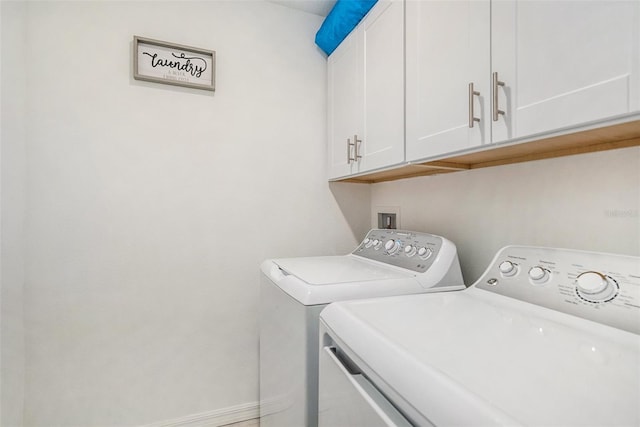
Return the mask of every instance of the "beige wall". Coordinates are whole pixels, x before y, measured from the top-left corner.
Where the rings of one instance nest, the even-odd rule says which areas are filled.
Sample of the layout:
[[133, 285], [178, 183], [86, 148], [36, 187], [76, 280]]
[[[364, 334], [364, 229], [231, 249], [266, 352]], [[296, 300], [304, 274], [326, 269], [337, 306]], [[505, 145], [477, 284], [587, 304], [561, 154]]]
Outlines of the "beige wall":
[[0, 137], [0, 241], [0, 327], [0, 425], [10, 427], [22, 425], [24, 377], [24, 339], [23, 316], [24, 264], [25, 235], [24, 230], [26, 152], [27, 133], [25, 112], [26, 104], [25, 52], [26, 30], [26, 3], [1, 1], [0, 6], [1, 52], [0, 63], [1, 132]]
[[[635, 148], [371, 185], [326, 183], [326, 61], [312, 41], [322, 18], [259, 1], [155, 2], [56, 2], [2, 3], [2, 426], [21, 423], [22, 377], [25, 370], [25, 426], [139, 425], [257, 403], [257, 340], [258, 265], [263, 258], [346, 253], [368, 230], [370, 214], [380, 206], [400, 207], [401, 227], [441, 234], [457, 243], [466, 281], [470, 285], [482, 272], [498, 249], [513, 242], [640, 255], [640, 149]], [[215, 94], [132, 80], [131, 75], [131, 39], [136, 35], [217, 50], [217, 89]]]
[[640, 255], [640, 147], [468, 171], [372, 185], [372, 209], [375, 213], [378, 206], [400, 206], [401, 227], [440, 234], [447, 237], [457, 244], [466, 285], [472, 284], [483, 272], [499, 248], [509, 244], [535, 245], [635, 255]]
[[[139, 425], [258, 403], [258, 265], [264, 258], [345, 253], [367, 232], [370, 203], [368, 186], [341, 184], [329, 186], [325, 176], [326, 60], [312, 42], [322, 18], [262, 1], [150, 2], [91, 2], [30, 2], [28, 6], [28, 153], [27, 282], [25, 288], [26, 366], [25, 424], [29, 426], [70, 426]], [[212, 93], [132, 80], [131, 49], [133, 34], [217, 51], [217, 91]]]

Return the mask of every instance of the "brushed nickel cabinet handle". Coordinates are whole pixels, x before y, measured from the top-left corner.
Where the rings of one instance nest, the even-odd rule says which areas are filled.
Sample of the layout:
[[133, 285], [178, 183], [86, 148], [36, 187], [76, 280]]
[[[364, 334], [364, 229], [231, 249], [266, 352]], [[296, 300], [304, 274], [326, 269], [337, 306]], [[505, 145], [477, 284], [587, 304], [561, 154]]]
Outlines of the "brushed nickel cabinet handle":
[[499, 109], [498, 102], [498, 89], [500, 86], [504, 87], [505, 83], [499, 80], [497, 72], [493, 72], [492, 76], [493, 76], [493, 115], [493, 121], [498, 121], [500, 115], [505, 115], [505, 112]]
[[472, 81], [468, 86], [468, 91], [469, 113], [469, 122], [468, 124], [469, 128], [473, 128], [475, 122], [480, 122], [480, 118], [476, 118], [474, 114], [474, 96], [479, 96], [480, 92], [474, 90], [474, 85]]
[[350, 138], [347, 138], [347, 164], [351, 164], [351, 162], [357, 160], [351, 156], [352, 151], [351, 148], [353, 145], [354, 147], [354, 143], [351, 142]]
[[358, 161], [358, 160], [363, 157], [359, 154], [360, 145], [362, 141], [358, 139], [357, 135], [358, 134], [354, 135], [354, 142], [355, 156], [354, 161]]

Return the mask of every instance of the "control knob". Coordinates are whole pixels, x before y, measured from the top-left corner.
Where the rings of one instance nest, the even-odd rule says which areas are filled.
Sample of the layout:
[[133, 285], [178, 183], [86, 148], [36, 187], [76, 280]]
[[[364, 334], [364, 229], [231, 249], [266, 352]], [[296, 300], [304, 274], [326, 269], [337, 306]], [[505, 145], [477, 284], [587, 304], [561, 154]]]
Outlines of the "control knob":
[[499, 270], [502, 275], [506, 277], [510, 277], [516, 275], [518, 271], [517, 264], [514, 263], [510, 261], [503, 261], [503, 262], [499, 264]]
[[545, 283], [549, 280], [550, 276], [549, 270], [539, 266], [535, 266], [530, 269], [528, 273], [529, 277], [534, 284], [541, 284]]
[[399, 241], [395, 241], [394, 239], [389, 239], [385, 244], [385, 249], [387, 253], [387, 254], [392, 255], [398, 252], [400, 248], [401, 245]]
[[429, 258], [432, 254], [434, 252], [430, 249], [426, 247], [422, 247], [418, 249], [417, 253], [419, 257], [425, 260]]
[[605, 302], [615, 297], [617, 286], [616, 282], [613, 279], [598, 272], [592, 271], [587, 271], [578, 275], [575, 281], [575, 284], [578, 295], [584, 299], [591, 302]]
[[407, 257], [412, 257], [416, 254], [417, 250], [415, 246], [411, 245], [407, 245], [404, 249], [404, 252]]

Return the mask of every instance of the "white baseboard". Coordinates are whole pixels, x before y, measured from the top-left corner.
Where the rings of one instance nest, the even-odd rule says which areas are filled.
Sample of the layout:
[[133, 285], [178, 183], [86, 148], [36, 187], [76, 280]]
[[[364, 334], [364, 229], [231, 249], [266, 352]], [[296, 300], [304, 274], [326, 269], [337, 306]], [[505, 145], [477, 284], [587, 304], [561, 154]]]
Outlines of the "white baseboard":
[[234, 406], [186, 416], [178, 418], [148, 424], [140, 427], [218, 427], [223, 425], [245, 421], [259, 417], [259, 402], [252, 402]]

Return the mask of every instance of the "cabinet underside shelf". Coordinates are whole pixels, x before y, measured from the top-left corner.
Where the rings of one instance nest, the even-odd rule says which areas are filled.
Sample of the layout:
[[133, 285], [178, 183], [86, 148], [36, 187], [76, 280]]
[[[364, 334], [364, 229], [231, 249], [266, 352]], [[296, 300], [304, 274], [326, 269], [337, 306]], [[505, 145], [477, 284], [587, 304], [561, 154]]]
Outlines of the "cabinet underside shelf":
[[484, 146], [468, 153], [464, 153], [436, 159], [422, 163], [414, 163], [402, 165], [395, 168], [337, 180], [342, 182], [373, 183], [475, 169], [565, 156], [637, 146], [640, 146], [640, 120], [623, 123], [528, 141]]

